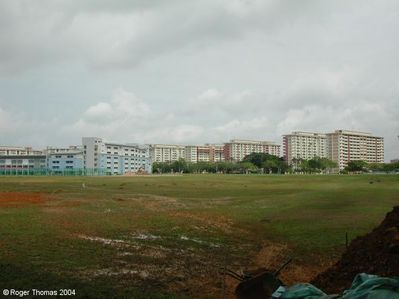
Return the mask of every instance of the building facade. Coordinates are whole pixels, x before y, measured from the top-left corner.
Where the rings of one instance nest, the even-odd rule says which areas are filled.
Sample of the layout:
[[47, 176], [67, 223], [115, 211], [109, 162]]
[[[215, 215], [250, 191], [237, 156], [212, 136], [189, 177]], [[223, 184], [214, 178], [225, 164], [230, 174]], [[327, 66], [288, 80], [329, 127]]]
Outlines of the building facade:
[[206, 145], [186, 146], [185, 149], [185, 160], [190, 163], [205, 162], [220, 162], [225, 160], [224, 155], [224, 145], [216, 144], [204, 144]]
[[53, 173], [60, 173], [71, 172], [78, 173], [83, 171], [84, 167], [84, 161], [83, 148], [76, 146], [71, 146], [67, 148], [55, 148], [49, 147], [46, 149], [47, 163], [47, 168]]
[[0, 169], [1, 173], [8, 174], [6, 173], [13, 174], [11, 173], [29, 174], [39, 172], [44, 172], [47, 170], [46, 159], [46, 154], [42, 151], [38, 150], [34, 150], [29, 147], [0, 146]]
[[177, 145], [152, 144], [150, 146], [149, 144], [150, 155], [152, 162], [170, 162], [177, 161], [180, 159], [185, 159], [185, 146]]
[[336, 130], [335, 132], [326, 134], [327, 136], [327, 157], [337, 163], [340, 170], [344, 169], [350, 161], [361, 160], [370, 163], [384, 163], [384, 141], [383, 137], [373, 136], [369, 133], [344, 130]]
[[92, 171], [100, 174], [115, 175], [123, 175], [142, 172], [152, 173], [152, 163], [150, 157], [148, 146], [135, 144], [125, 144], [109, 142], [105, 142], [101, 138], [95, 137], [83, 137], [82, 139], [84, 162], [84, 167], [86, 171]]
[[238, 162], [243, 160], [245, 156], [246, 156], [252, 153], [265, 153], [273, 155], [280, 157], [280, 150], [281, 146], [273, 142], [267, 141], [240, 140], [234, 139], [229, 142], [224, 144], [224, 156], [225, 160], [230, 161]]
[[283, 135], [283, 148], [284, 158], [288, 165], [292, 165], [301, 159], [306, 160], [312, 159], [316, 157], [325, 158], [327, 157], [327, 135], [325, 134], [309, 132], [303, 132], [297, 131], [290, 134]]

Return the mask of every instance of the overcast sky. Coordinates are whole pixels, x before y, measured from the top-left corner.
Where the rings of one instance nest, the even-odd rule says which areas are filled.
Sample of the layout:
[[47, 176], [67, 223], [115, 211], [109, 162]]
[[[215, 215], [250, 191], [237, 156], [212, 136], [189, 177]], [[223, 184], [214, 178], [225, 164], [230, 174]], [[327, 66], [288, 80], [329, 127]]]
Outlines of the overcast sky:
[[301, 0], [118, 0], [36, 0], [0, 0], [0, 145], [30, 145], [35, 147], [80, 144], [82, 136], [99, 136], [111, 141], [150, 143], [200, 144], [207, 142], [224, 142], [232, 138], [269, 140], [281, 143], [281, 135], [296, 130], [328, 132], [338, 129], [350, 129], [370, 132], [385, 137], [386, 160], [399, 157], [399, 1]]

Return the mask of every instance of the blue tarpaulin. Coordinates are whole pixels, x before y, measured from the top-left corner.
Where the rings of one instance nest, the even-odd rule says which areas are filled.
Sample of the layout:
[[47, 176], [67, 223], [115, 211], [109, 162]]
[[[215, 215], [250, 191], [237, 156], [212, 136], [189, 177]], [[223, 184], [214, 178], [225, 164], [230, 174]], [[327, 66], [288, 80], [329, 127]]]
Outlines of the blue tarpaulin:
[[274, 292], [271, 298], [274, 299], [331, 299], [335, 298], [344, 299], [399, 299], [399, 277], [390, 278], [380, 277], [379, 276], [362, 273], [357, 275], [353, 281], [351, 288], [343, 292], [343, 295], [328, 295], [311, 284], [305, 283], [295, 285], [290, 287], [281, 287]]

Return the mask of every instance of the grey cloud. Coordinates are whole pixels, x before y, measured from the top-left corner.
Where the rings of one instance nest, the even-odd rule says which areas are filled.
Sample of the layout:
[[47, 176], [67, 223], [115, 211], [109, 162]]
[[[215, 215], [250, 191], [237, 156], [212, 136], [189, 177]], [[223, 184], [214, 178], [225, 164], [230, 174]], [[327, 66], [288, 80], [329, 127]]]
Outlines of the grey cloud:
[[[281, 141], [281, 135], [293, 130], [329, 131], [340, 128], [366, 130], [385, 137], [387, 159], [399, 157], [397, 138], [399, 131], [399, 40], [396, 32], [399, 25], [399, 4], [396, 0], [306, 1], [253, 0], [153, 1], [88, 1], [45, 0], [35, 1], [4, 0], [0, 2], [0, 126], [2, 143], [29, 143], [33, 145], [79, 143], [81, 135], [99, 135], [111, 140], [135, 142], [169, 142], [188, 143], [221, 142], [233, 137]], [[57, 134], [53, 128], [60, 128], [62, 134]], [[68, 105], [64, 110], [56, 105]]]
[[296, 19], [308, 14], [312, 5], [317, 6], [317, 1], [304, 1], [299, 4], [293, 1], [283, 2], [274, 0], [266, 1], [219, 1], [196, 2], [169, 1], [167, 6], [165, 1], [95, 1], [81, 1], [77, 2], [69, 1], [3, 1], [0, 5], [0, 17], [3, 25], [0, 31], [1, 70], [6, 71], [20, 71], [45, 64], [77, 59], [91, 67], [104, 68], [130, 68], [159, 55], [187, 47], [202, 47], [217, 44], [224, 40], [237, 39], [253, 31], [267, 32], [285, 24], [293, 24]]

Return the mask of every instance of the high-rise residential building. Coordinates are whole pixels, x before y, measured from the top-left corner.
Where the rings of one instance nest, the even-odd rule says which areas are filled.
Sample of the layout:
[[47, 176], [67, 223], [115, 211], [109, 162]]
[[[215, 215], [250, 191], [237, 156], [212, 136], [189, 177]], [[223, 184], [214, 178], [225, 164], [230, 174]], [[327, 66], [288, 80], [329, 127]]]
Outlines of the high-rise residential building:
[[267, 141], [240, 140], [234, 139], [224, 145], [224, 152], [225, 160], [230, 161], [236, 161], [234, 162], [243, 161], [244, 157], [252, 153], [265, 153], [273, 155], [280, 157], [280, 148], [281, 146], [273, 142]]
[[216, 162], [221, 162], [225, 160], [224, 151], [224, 144], [205, 144], [209, 146], [210, 146], [210, 151], [211, 161]]
[[225, 160], [224, 155], [224, 145], [218, 144], [204, 144], [206, 145], [186, 146], [185, 149], [185, 160], [190, 163], [205, 162], [220, 162]]
[[155, 144], [151, 144], [150, 146], [149, 144], [150, 151], [150, 155], [152, 162], [170, 162], [177, 161], [180, 159], [185, 159], [185, 146], [179, 145], [175, 145]]
[[309, 160], [316, 157], [324, 158], [327, 157], [327, 134], [308, 132], [295, 131], [290, 134], [283, 135], [283, 147], [284, 157], [287, 163], [291, 166], [297, 159], [297, 161], [301, 159], [305, 160]]
[[82, 172], [84, 167], [84, 158], [83, 151], [82, 147], [74, 146], [64, 148], [55, 147], [49, 147], [46, 149], [47, 161], [47, 168], [53, 173], [58, 173], [73, 172], [75, 173]]
[[149, 153], [149, 147], [144, 145], [132, 144], [125, 144], [109, 142], [104, 141], [100, 138], [94, 137], [83, 137], [82, 139], [84, 159], [84, 167], [86, 171], [91, 170], [95, 172], [111, 175], [122, 175], [132, 173], [143, 172], [152, 173], [152, 165]]
[[383, 137], [374, 136], [369, 133], [344, 130], [337, 130], [332, 133], [327, 133], [327, 157], [337, 163], [340, 170], [344, 169], [350, 161], [361, 160], [370, 163], [384, 163], [384, 141]]
[[39, 150], [34, 150], [30, 147], [1, 146], [0, 147], [0, 169], [2, 172], [13, 171], [28, 174], [30, 170], [46, 170], [46, 155], [43, 151]]
[[186, 146], [185, 149], [185, 158], [186, 162], [192, 163], [196, 163], [198, 161], [197, 158], [197, 146]]

